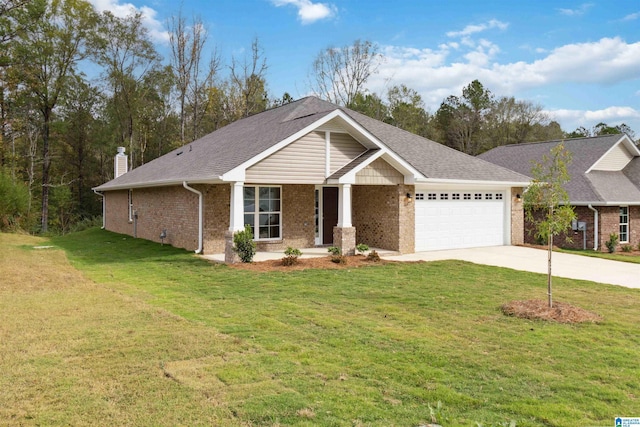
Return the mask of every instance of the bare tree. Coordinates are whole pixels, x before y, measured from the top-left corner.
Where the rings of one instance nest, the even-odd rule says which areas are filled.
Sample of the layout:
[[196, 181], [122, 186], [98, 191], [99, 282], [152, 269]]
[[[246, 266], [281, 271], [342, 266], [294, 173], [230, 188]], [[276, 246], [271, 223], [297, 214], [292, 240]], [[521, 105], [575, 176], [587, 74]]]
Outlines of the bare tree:
[[311, 88], [316, 95], [333, 103], [346, 106], [350, 105], [358, 93], [364, 93], [364, 86], [371, 75], [377, 72], [380, 64], [381, 56], [378, 51], [378, 46], [369, 41], [356, 40], [353, 45], [340, 48], [329, 47], [319, 53], [313, 64], [310, 79]]
[[178, 91], [180, 118], [180, 140], [183, 145], [186, 141], [185, 133], [187, 121], [187, 101], [190, 105], [193, 134], [193, 139], [198, 138], [198, 124], [202, 116], [203, 100], [202, 88], [213, 78], [219, 69], [220, 59], [216, 50], [214, 49], [208, 68], [203, 77], [202, 55], [208, 36], [208, 32], [202, 20], [199, 16], [194, 17], [189, 27], [181, 13], [172, 17], [169, 24], [171, 52], [171, 62]]
[[245, 117], [265, 110], [268, 104], [268, 98], [266, 90], [265, 74], [267, 70], [267, 65], [263, 50], [260, 46], [257, 37], [252, 42], [250, 59], [245, 56], [241, 63], [234, 56], [230, 68], [230, 77], [232, 85], [232, 93], [235, 89], [239, 98], [239, 112], [241, 117]]

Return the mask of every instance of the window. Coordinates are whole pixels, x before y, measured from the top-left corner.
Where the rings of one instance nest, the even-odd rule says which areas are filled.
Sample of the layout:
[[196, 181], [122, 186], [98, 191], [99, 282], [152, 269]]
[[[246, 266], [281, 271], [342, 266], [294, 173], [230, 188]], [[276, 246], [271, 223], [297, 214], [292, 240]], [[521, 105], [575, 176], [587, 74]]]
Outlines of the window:
[[448, 193], [441, 193], [440, 195], [440, 199], [443, 200], [448, 200]]
[[485, 199], [488, 200], [492, 200], [492, 195], [493, 197], [492, 193], [486, 193], [485, 195]]
[[133, 215], [134, 217], [133, 210], [133, 204], [132, 189], [128, 190], [128, 218], [129, 222], [133, 222]]
[[458, 193], [453, 193], [452, 195], [452, 199], [455, 200], [459, 200], [460, 198], [460, 194]]
[[255, 239], [258, 240], [277, 239], [281, 239], [281, 187], [276, 187], [249, 186], [244, 188], [244, 223], [250, 225]]
[[495, 199], [498, 200], [502, 200], [503, 198], [503, 194], [501, 193], [496, 193], [495, 195]]
[[477, 200], [482, 200], [482, 194], [480, 193], [475, 193], [474, 199]]
[[471, 200], [471, 194], [469, 193], [464, 193], [463, 198], [465, 200]]
[[416, 193], [415, 196], [416, 200], [424, 200], [424, 193]]
[[628, 230], [629, 224], [628, 207], [622, 206], [620, 209], [620, 215], [619, 238], [620, 243], [628, 243], [629, 239]]
[[434, 193], [428, 193], [428, 200], [436, 200], [436, 194]]

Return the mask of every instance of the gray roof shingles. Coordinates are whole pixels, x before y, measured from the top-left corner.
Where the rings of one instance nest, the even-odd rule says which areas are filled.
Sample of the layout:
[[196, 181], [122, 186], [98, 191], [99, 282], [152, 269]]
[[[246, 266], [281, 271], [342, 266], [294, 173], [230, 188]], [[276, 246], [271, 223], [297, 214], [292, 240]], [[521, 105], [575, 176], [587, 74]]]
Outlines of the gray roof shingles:
[[158, 158], [96, 188], [101, 191], [131, 187], [144, 187], [184, 181], [214, 181], [219, 177], [338, 109], [347, 115], [426, 177], [435, 179], [503, 182], [528, 182], [527, 177], [508, 169], [465, 154], [433, 141], [426, 139], [356, 112], [313, 97], [307, 97], [232, 123], [182, 147], [176, 149]]
[[565, 187], [572, 203], [597, 203], [640, 202], [640, 157], [635, 157], [623, 171], [595, 171], [587, 172], [598, 160], [622, 139], [623, 135], [618, 134], [597, 137], [579, 138], [532, 143], [517, 144], [498, 147], [480, 155], [479, 157], [496, 164], [507, 167], [524, 174], [530, 174], [534, 162], [540, 162], [544, 154], [549, 154], [551, 149], [562, 142], [567, 150], [572, 154], [572, 160], [568, 167], [570, 181]]

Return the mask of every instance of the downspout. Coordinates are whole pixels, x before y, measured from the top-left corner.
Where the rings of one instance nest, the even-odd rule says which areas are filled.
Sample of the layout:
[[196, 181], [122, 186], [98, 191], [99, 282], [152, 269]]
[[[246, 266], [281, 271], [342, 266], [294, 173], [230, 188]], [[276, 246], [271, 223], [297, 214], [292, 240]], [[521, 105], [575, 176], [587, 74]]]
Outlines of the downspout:
[[594, 246], [593, 250], [598, 252], [598, 241], [599, 237], [598, 230], [598, 220], [599, 212], [590, 204], [589, 203], [588, 208], [594, 212]]
[[101, 197], [102, 197], [102, 225], [101, 229], [105, 229], [106, 223], [106, 215], [105, 199], [104, 194], [94, 189], [93, 188], [93, 192]]
[[198, 249], [194, 252], [197, 254], [201, 254], [203, 250], [203, 193], [191, 187], [189, 187], [186, 181], [183, 181], [183, 187], [188, 190], [198, 195], [199, 197], [198, 223]]

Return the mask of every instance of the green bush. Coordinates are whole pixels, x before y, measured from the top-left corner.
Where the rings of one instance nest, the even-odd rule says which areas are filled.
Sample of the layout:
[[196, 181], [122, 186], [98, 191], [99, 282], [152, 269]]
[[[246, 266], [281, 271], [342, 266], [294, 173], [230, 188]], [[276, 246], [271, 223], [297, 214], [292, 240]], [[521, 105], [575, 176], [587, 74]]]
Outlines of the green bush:
[[26, 218], [29, 207], [29, 192], [27, 186], [20, 182], [14, 181], [8, 173], [0, 168], [0, 229], [5, 231], [14, 230], [21, 228], [21, 222]]
[[609, 239], [605, 244], [608, 249], [609, 253], [614, 253], [619, 239], [618, 235], [615, 233], [611, 233], [609, 237]]
[[251, 263], [256, 253], [256, 244], [253, 240], [253, 233], [249, 225], [245, 225], [245, 229], [242, 231], [235, 232], [233, 236], [234, 245], [233, 249], [238, 255], [243, 263]]
[[332, 246], [328, 248], [328, 251], [331, 255], [331, 261], [335, 263], [342, 264], [346, 264], [346, 258], [342, 253], [342, 251], [340, 247]]
[[294, 265], [298, 263], [298, 257], [302, 255], [302, 253], [299, 249], [290, 247], [286, 247], [288, 248], [284, 251], [285, 256], [282, 260], [282, 265], [286, 266], [290, 266]]
[[622, 246], [622, 251], [625, 252], [632, 252], [633, 248], [632, 246], [627, 244], [627, 245]]
[[356, 245], [356, 251], [364, 255], [365, 251], [366, 252], [370, 249], [369, 246], [363, 243], [359, 243], [361, 244]]

